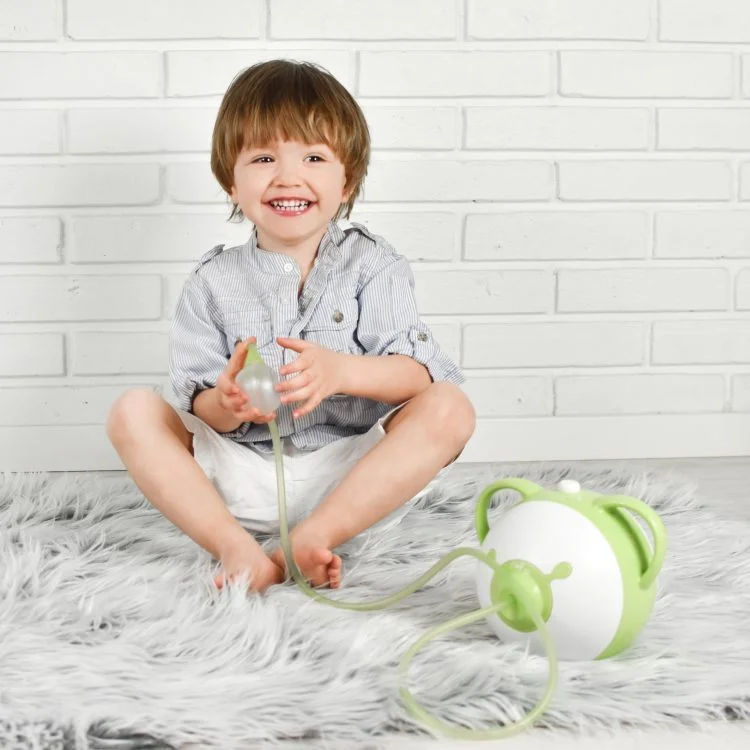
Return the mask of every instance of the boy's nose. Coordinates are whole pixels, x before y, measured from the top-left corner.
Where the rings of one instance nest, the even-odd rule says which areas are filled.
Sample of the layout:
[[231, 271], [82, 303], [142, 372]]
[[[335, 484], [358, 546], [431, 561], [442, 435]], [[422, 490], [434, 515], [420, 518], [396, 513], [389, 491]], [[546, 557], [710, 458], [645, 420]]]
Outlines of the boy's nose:
[[290, 166], [283, 166], [281, 164], [275, 176], [274, 185], [281, 187], [299, 186], [301, 181], [297, 170]]

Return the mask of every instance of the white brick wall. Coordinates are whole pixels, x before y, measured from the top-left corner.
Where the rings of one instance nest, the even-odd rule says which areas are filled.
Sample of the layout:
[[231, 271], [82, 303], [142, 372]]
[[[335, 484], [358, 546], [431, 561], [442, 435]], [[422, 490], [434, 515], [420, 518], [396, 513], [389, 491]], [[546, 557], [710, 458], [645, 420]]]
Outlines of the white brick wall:
[[5, 0], [0, 17], [0, 470], [120, 468], [102, 428], [109, 405], [129, 385], [165, 388], [168, 326], [180, 287], [196, 258], [215, 244], [244, 242], [249, 227], [225, 223], [228, 205], [208, 166], [211, 131], [222, 92], [240, 70], [256, 61], [281, 57], [312, 60], [330, 69], [359, 100], [370, 122], [375, 156], [355, 216], [412, 259], [421, 309], [447, 351], [462, 363], [480, 423], [464, 460], [510, 460], [746, 454], [750, 451], [750, 5], [744, 0], [319, 0], [227, 0], [220, 10], [202, 0], [184, 0], [178, 14], [169, 0]]

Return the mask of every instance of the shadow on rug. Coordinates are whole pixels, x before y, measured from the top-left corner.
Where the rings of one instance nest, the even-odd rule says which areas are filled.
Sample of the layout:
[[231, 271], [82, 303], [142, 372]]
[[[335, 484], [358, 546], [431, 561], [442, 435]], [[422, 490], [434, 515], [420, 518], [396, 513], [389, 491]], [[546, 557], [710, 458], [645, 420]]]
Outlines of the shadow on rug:
[[[305, 746], [377, 747], [384, 739], [424, 732], [399, 700], [398, 663], [404, 650], [432, 625], [477, 608], [473, 583], [474, 561], [463, 558], [438, 575], [426, 587], [387, 612], [348, 613], [317, 604], [289, 584], [275, 587], [265, 596], [246, 595], [237, 586], [218, 593], [211, 584], [214, 561], [154, 510], [128, 478], [33, 474], [0, 477], [0, 748], [177, 748], [188, 745], [236, 750], [302, 739]], [[595, 470], [574, 475], [586, 489], [637, 496], [659, 511], [669, 534], [670, 547], [653, 616], [637, 643], [615, 660], [562, 664], [558, 692], [539, 726], [576, 733], [619, 727], [696, 727], [716, 719], [750, 718], [750, 522], [720, 516], [705, 506], [683, 481], [657, 473]], [[367, 533], [342, 548], [346, 573], [341, 597], [353, 601], [380, 598], [404, 587], [450, 550], [461, 545], [478, 546], [473, 529], [474, 499], [492, 479], [520, 474], [550, 488], [567, 473], [560, 468], [520, 470], [499, 466], [458, 467], [439, 485], [414, 502], [391, 527]], [[440, 719], [479, 729], [519, 719], [538, 701], [547, 680], [546, 660], [500, 642], [482, 621], [434, 642], [416, 658], [410, 674], [414, 696]], [[506, 492], [495, 496], [495, 514], [515, 503], [518, 496]]]

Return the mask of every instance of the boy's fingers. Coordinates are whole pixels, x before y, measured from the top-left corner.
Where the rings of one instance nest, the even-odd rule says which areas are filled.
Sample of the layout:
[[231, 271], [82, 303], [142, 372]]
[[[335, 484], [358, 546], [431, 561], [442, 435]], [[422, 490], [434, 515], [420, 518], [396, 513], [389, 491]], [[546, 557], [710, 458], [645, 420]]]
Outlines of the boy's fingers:
[[245, 360], [247, 354], [248, 344], [256, 340], [253, 336], [244, 341], [238, 340], [235, 343], [235, 348], [227, 367], [228, 372], [233, 379], [244, 368]]
[[288, 337], [277, 337], [277, 343], [283, 347], [300, 353], [314, 345], [313, 343], [303, 339]]

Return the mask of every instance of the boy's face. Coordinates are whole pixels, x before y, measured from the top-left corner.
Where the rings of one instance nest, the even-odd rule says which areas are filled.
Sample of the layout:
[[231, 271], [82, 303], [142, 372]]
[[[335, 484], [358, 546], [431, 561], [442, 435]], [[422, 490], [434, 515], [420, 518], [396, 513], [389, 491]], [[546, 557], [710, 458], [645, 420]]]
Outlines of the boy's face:
[[239, 205], [244, 215], [257, 226], [259, 244], [266, 249], [274, 250], [281, 246], [294, 248], [308, 241], [315, 241], [315, 247], [324, 234], [328, 224], [348, 197], [344, 189], [346, 179], [344, 166], [328, 145], [322, 144], [311, 145], [295, 141], [278, 141], [263, 148], [246, 148], [239, 154], [234, 169], [234, 185], [231, 191], [232, 200]]

